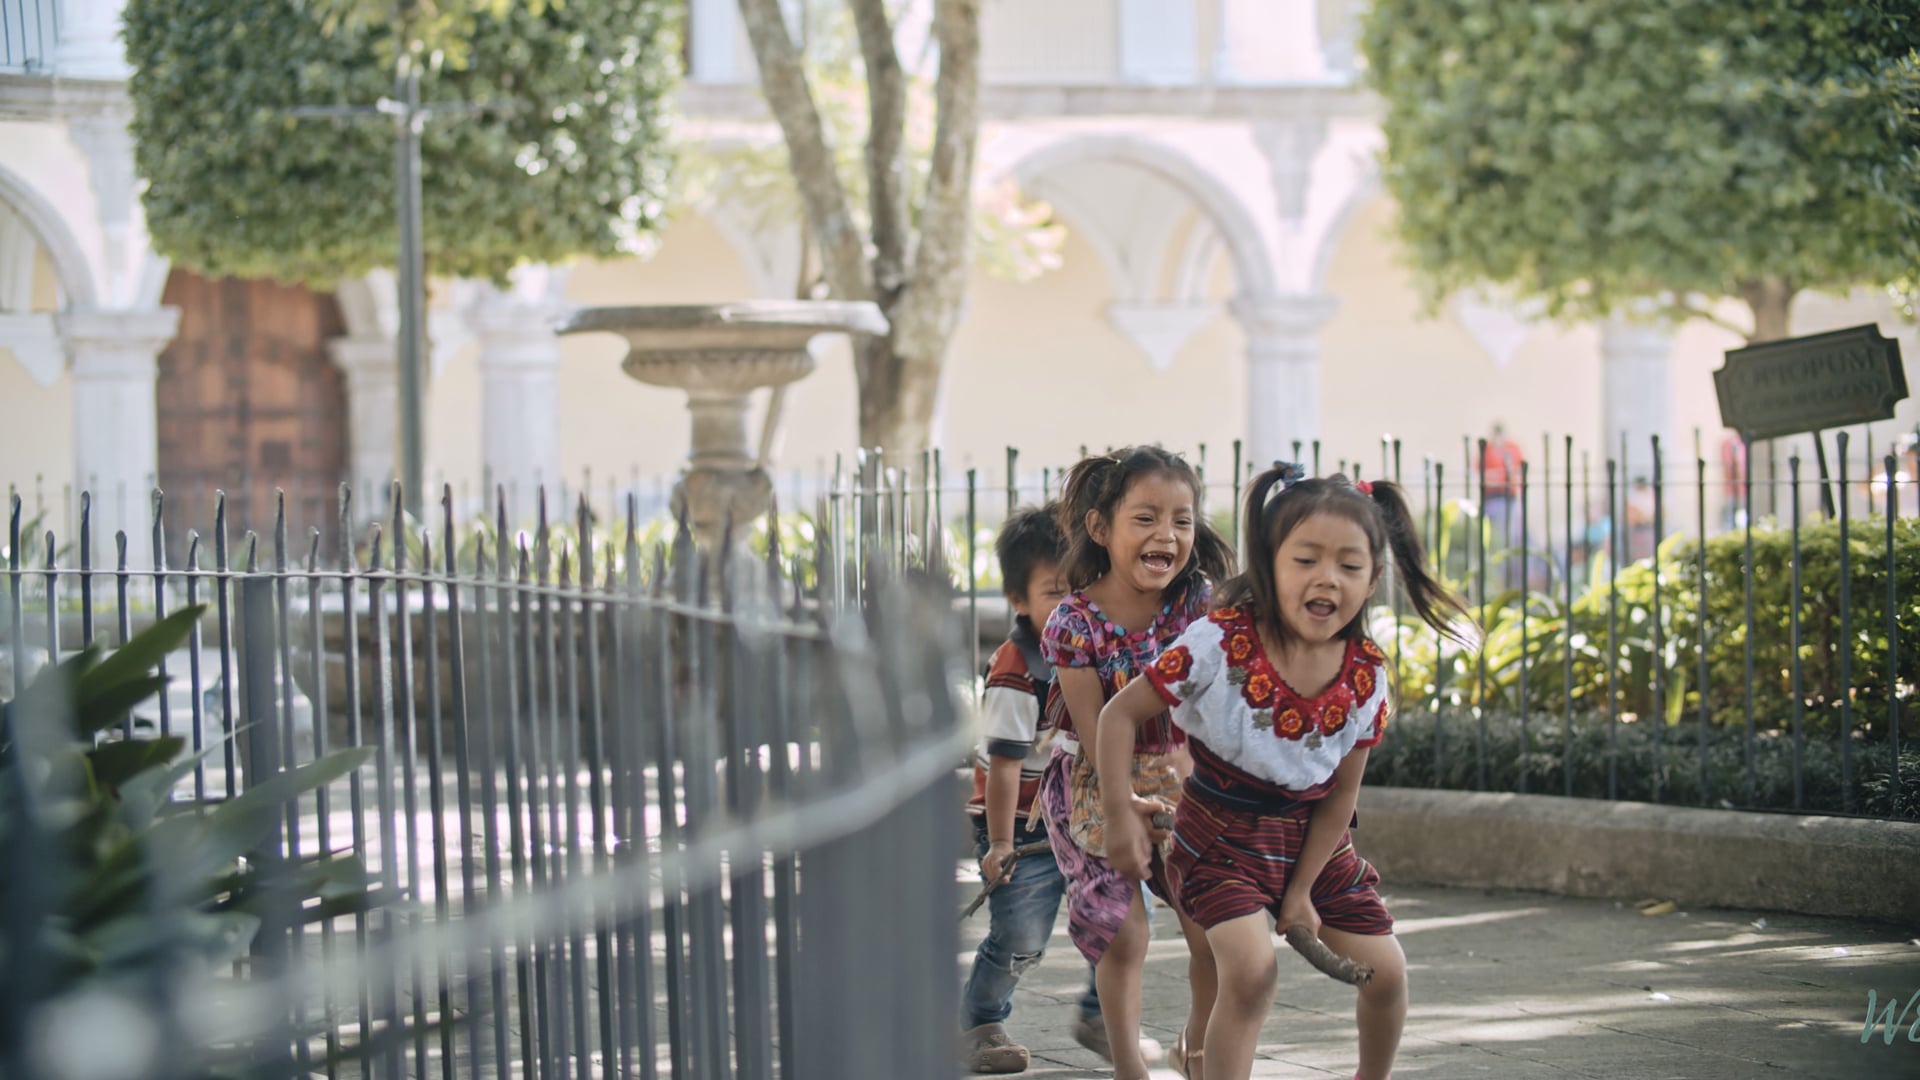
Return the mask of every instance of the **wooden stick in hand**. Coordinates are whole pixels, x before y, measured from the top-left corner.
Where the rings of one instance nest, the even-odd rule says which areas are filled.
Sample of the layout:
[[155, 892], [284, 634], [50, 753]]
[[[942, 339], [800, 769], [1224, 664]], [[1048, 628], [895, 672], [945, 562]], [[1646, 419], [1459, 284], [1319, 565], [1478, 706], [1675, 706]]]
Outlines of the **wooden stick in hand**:
[[1289, 945], [1319, 971], [1347, 984], [1357, 986], [1367, 986], [1375, 973], [1371, 967], [1335, 953], [1323, 942], [1303, 926], [1296, 925], [1288, 928], [1283, 936]]
[[1010, 878], [1015, 864], [1023, 857], [1051, 849], [1051, 842], [1047, 840], [1037, 840], [1016, 847], [1004, 862], [1001, 874], [996, 880], [985, 882], [981, 890], [960, 915], [960, 920], [964, 921], [974, 913], [986, 900], [993, 891]]

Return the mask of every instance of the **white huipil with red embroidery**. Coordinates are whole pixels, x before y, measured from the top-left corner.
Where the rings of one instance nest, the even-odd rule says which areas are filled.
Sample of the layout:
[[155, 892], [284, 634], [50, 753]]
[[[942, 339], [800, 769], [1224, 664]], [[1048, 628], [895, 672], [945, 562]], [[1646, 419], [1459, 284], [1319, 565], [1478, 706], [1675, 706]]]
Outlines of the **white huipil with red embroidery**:
[[1350, 643], [1339, 676], [1325, 691], [1309, 697], [1288, 686], [1268, 659], [1250, 617], [1242, 610], [1227, 607], [1193, 623], [1149, 670], [1149, 677], [1172, 708], [1176, 723], [1210, 752], [1253, 777], [1289, 791], [1306, 791], [1327, 782], [1350, 750], [1379, 742], [1391, 712], [1383, 654], [1365, 638]]

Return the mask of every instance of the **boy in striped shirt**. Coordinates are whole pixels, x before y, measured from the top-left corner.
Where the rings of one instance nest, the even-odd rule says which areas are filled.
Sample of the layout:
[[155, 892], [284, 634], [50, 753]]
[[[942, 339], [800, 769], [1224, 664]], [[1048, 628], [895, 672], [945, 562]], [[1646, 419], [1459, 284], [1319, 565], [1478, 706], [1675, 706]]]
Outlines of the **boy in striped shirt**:
[[[995, 544], [1005, 593], [1016, 616], [1013, 630], [989, 661], [982, 703], [982, 734], [969, 809], [985, 880], [997, 880], [1015, 847], [1048, 837], [1042, 815], [1030, 812], [1048, 759], [1052, 730], [1044, 729], [1043, 711], [1054, 672], [1040, 655], [1039, 629], [1067, 592], [1061, 565], [1066, 541], [1057, 521], [1058, 503], [1020, 509], [1007, 520]], [[1029, 1067], [1029, 1050], [1010, 1041], [1004, 1026], [1020, 974], [1041, 962], [1067, 885], [1049, 850], [1019, 858], [1009, 878], [989, 896], [990, 931], [978, 948], [963, 994], [965, 1062], [975, 1073], [1019, 1073]], [[1092, 1032], [1104, 1036], [1104, 1024], [1090, 974], [1074, 1036], [1086, 1046]]]

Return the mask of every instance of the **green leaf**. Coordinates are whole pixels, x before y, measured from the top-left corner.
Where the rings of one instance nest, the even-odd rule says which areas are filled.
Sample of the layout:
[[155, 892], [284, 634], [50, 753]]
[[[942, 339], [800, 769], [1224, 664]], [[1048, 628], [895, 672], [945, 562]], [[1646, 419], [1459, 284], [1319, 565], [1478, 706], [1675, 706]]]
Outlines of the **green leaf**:
[[201, 763], [221, 751], [226, 744], [224, 738], [207, 746], [197, 753], [178, 758], [166, 769], [140, 773], [120, 786], [121, 818], [131, 828], [139, 829], [149, 825], [168, 803], [177, 784], [192, 773]]
[[258, 779], [242, 794], [225, 802], [206, 816], [196, 856], [200, 866], [218, 866], [241, 856], [262, 842], [278, 824], [281, 805], [304, 793], [347, 776], [372, 759], [374, 748], [358, 746], [262, 779]]
[[155, 668], [164, 657], [187, 641], [195, 624], [206, 609], [206, 605], [195, 605], [176, 612], [138, 634], [81, 675], [76, 685], [76, 704], [84, 713], [91, 705], [117, 694]]
[[393, 265], [395, 257], [394, 132], [389, 120], [372, 112], [342, 117], [294, 116], [298, 106], [370, 107], [395, 93], [395, 54], [412, 42], [432, 42], [450, 62], [424, 68], [422, 101], [489, 106], [486, 112], [448, 110], [436, 114], [421, 135], [423, 233], [426, 259], [436, 275], [501, 278], [516, 265], [633, 253], [659, 228], [670, 193], [669, 101], [677, 76], [684, 5], [676, 0], [602, 0], [591, 5], [457, 0], [409, 9], [422, 17], [397, 25], [392, 7], [356, 0], [132, 0], [122, 12], [137, 163], [148, 227], [156, 248], [180, 266], [209, 276], [268, 277], [332, 288], [339, 278]]
[[1865, 15], [1896, 10], [1895, 3], [1773, 5], [1757, 20], [1746, 5], [1613, 0], [1599, 23], [1592, 0], [1543, 0], [1523, 5], [1433, 5], [1424, 0], [1376, 0], [1363, 25], [1369, 80], [1385, 102], [1385, 186], [1399, 207], [1397, 230], [1431, 305], [1462, 287], [1488, 285], [1517, 297], [1539, 298], [1556, 317], [1585, 319], [1670, 294], [1741, 298], [1746, 285], [1775, 277], [1802, 288], [1844, 293], [1852, 285], [1880, 286], [1916, 274], [1912, 240], [1920, 217], [1920, 22]]
[[76, 726], [81, 735], [88, 736], [113, 728], [123, 723], [132, 707], [165, 690], [167, 680], [158, 675], [134, 678], [103, 689], [95, 699], [78, 708], [75, 715]]
[[139, 774], [165, 766], [178, 756], [185, 741], [176, 735], [158, 738], [121, 740], [100, 744], [87, 754], [96, 782], [118, 788]]

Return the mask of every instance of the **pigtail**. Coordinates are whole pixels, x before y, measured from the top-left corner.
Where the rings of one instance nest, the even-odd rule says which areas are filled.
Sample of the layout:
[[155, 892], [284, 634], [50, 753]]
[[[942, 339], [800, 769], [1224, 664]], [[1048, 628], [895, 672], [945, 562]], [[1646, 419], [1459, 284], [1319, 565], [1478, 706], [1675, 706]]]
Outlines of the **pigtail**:
[[1240, 532], [1245, 544], [1245, 559], [1238, 574], [1221, 580], [1214, 594], [1214, 608], [1234, 607], [1263, 613], [1271, 608], [1273, 592], [1272, 571], [1274, 552], [1264, 521], [1268, 501], [1274, 487], [1289, 478], [1287, 467], [1277, 463], [1253, 479], [1244, 498]]
[[1225, 581], [1235, 575], [1237, 559], [1231, 545], [1204, 516], [1196, 516], [1192, 557], [1180, 580], [1181, 585], [1190, 586], [1201, 577], [1216, 583]]
[[1088, 515], [1108, 506], [1113, 497], [1109, 490], [1121, 479], [1122, 465], [1119, 456], [1111, 454], [1085, 457], [1070, 469], [1058, 503], [1060, 528], [1067, 540], [1063, 567], [1070, 589], [1082, 589], [1107, 573], [1111, 566], [1107, 550], [1093, 539], [1086, 523]]
[[1472, 624], [1471, 616], [1458, 599], [1426, 570], [1423, 546], [1419, 538], [1417, 524], [1399, 485], [1384, 480], [1370, 483], [1370, 496], [1379, 514], [1392, 556], [1395, 577], [1421, 619], [1438, 632], [1464, 646], [1471, 644], [1460, 627]]

